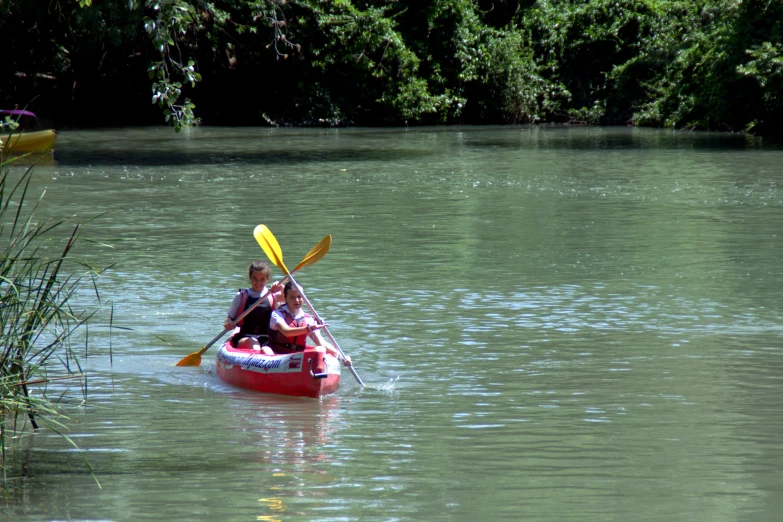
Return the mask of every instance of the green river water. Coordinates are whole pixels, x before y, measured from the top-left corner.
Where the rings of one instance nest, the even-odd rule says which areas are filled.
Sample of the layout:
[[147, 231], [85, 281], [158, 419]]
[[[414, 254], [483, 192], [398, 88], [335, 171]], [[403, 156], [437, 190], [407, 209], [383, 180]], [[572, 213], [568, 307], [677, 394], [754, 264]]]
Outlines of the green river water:
[[[46, 189], [44, 215], [90, 221], [83, 234], [113, 247], [83, 244], [78, 254], [115, 267], [98, 280], [105, 306], [89, 329], [89, 348], [82, 361], [89, 379], [85, 404], [77, 388], [60, 384], [75, 449], [53, 432], [41, 430], [12, 454], [27, 471], [18, 495], [0, 505], [0, 520], [223, 521], [493, 521], [778, 521], [783, 508], [783, 149], [737, 135], [620, 128], [512, 127], [317, 130], [285, 129], [204, 129], [178, 135], [168, 128], [61, 132], [52, 165], [36, 168], [32, 194]], [[173, 366], [217, 335], [234, 292], [246, 285], [248, 263], [264, 257], [251, 232], [263, 222], [279, 239], [287, 266], [292, 267], [326, 234], [334, 236], [330, 253], [297, 278], [367, 386], [362, 389], [346, 370], [338, 393], [320, 400], [261, 395], [227, 386], [214, 375], [214, 345], [198, 369]], [[101, 489], [82, 461], [89, 460]]]

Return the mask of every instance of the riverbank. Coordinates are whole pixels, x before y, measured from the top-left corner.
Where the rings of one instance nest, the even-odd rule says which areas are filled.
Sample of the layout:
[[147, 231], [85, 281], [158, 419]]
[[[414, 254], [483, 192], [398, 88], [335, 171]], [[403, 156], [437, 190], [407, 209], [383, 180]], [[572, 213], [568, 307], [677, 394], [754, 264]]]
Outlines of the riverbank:
[[165, 120], [179, 127], [199, 118], [208, 125], [251, 126], [278, 124], [325, 126], [403, 126], [448, 124], [583, 123], [779, 134], [783, 113], [783, 72], [779, 66], [783, 41], [783, 4], [779, 2], [720, 0], [668, 0], [497, 2], [447, 0], [433, 4], [381, 0], [359, 7], [350, 2], [272, 2], [259, 12], [258, 4], [247, 0], [195, 4], [184, 0], [151, 4], [122, 0], [108, 0], [99, 7], [89, 1], [59, 5], [59, 17], [44, 16], [33, 1], [9, 0], [0, 4], [0, 33], [7, 35], [6, 65], [0, 73], [0, 107], [26, 106], [59, 127], [89, 128], [158, 124]]

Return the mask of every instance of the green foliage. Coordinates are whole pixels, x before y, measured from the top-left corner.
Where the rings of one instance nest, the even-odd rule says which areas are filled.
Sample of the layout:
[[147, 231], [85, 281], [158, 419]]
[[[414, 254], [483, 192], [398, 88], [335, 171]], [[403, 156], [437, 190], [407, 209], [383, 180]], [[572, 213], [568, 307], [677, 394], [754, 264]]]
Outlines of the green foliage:
[[539, 121], [549, 108], [553, 90], [539, 74], [523, 32], [512, 26], [500, 30], [485, 24], [476, 4], [473, 0], [421, 2], [377, 1], [365, 4], [366, 9], [359, 9], [351, 2], [344, 0], [337, 2], [299, 2], [306, 5], [320, 34], [301, 36], [314, 58], [312, 64], [319, 69], [318, 86], [333, 78], [341, 78], [343, 83], [351, 87], [348, 94], [355, 107], [360, 107], [377, 123], [379, 119], [392, 123], [452, 123], [465, 120], [504, 121]]
[[623, 102], [638, 95], [637, 73], [622, 76], [622, 72], [643, 55], [641, 41], [646, 38], [658, 38], [648, 21], [657, 19], [660, 13], [655, 11], [648, 0], [598, 0], [592, 2], [542, 1], [524, 14], [523, 23], [533, 38], [536, 60], [542, 73], [551, 83], [560, 87], [557, 98], [552, 104], [575, 120], [598, 123], [608, 118], [616, 120], [627, 116]]
[[[17, 103], [20, 93], [45, 92], [47, 80], [62, 98], [49, 105], [88, 104], [98, 95], [137, 96], [138, 66], [143, 65], [153, 102], [175, 129], [198, 123], [197, 114], [212, 122], [256, 124], [275, 121], [325, 125], [529, 122], [578, 122], [763, 131], [773, 130], [783, 113], [781, 54], [783, 47], [783, 1], [774, 0], [434, 0], [427, 2], [404, 0], [129, 0], [55, 0], [50, 10], [25, 0], [0, 1], [0, 32], [10, 35], [0, 70], [0, 104]], [[66, 98], [70, 88], [85, 95]]]
[[146, 0], [145, 6], [153, 12], [153, 17], [143, 16], [144, 29], [149, 36], [154, 49], [159, 53], [159, 59], [151, 62], [148, 68], [148, 76], [152, 81], [152, 102], [162, 108], [167, 122], [173, 123], [175, 131], [179, 132], [181, 128], [199, 124], [193, 112], [195, 105], [187, 98], [184, 103], [179, 103], [182, 93], [182, 83], [174, 78], [181, 78], [192, 87], [202, 79], [195, 67], [195, 62], [191, 60], [184, 64], [186, 51], [182, 49], [189, 47], [188, 35], [195, 27], [197, 16], [194, 6], [184, 0]]
[[0, 122], [0, 132], [5, 132], [12, 131], [17, 128], [19, 125], [18, 121], [14, 120], [11, 116], [5, 116]]
[[397, 23], [387, 12], [388, 6], [374, 7], [360, 10], [347, 0], [331, 3], [312, 2], [310, 6], [312, 16], [323, 37], [312, 42], [310, 50], [314, 58], [311, 64], [322, 78], [338, 75], [349, 89], [342, 97], [361, 98], [366, 109], [381, 115], [387, 121], [420, 121], [429, 115], [446, 112], [453, 101], [448, 95], [432, 95], [427, 80], [419, 76], [420, 58], [409, 49], [397, 28]]
[[[742, 75], [751, 77], [757, 80], [761, 87], [765, 87], [769, 84], [783, 79], [783, 58], [780, 47], [770, 42], [764, 42], [747, 50], [746, 53], [752, 59], [748, 62], [742, 65], [738, 66], [738, 70]], [[771, 93], [765, 93], [765, 101], [772, 101]]]
[[553, 0], [540, 2], [525, 14], [523, 25], [531, 29], [536, 45], [536, 59], [551, 82], [562, 85], [569, 96], [558, 103], [573, 118], [595, 123], [632, 123], [638, 125], [741, 130], [762, 123], [768, 127], [781, 115], [781, 95], [776, 78], [775, 52], [781, 45], [782, 2], [722, 0], [594, 0], [590, 2]]
[[66, 265], [66, 260], [79, 239], [79, 225], [75, 226], [65, 237], [58, 250], [56, 234], [65, 222], [34, 219], [38, 204], [28, 208], [26, 201], [32, 175], [32, 167], [16, 179], [0, 161], [0, 466], [5, 480], [7, 471], [6, 448], [9, 438], [29, 420], [33, 428], [37, 428], [39, 422], [59, 433], [66, 418], [56, 410], [57, 395], [52, 399], [48, 398], [46, 383], [81, 376], [80, 360], [70, 341], [75, 332], [86, 324], [94, 312], [75, 310], [70, 304], [77, 291], [99, 274], [100, 270], [85, 266], [81, 274]]
[[513, 28], [502, 30], [494, 29], [482, 24], [473, 10], [467, 18], [471, 23], [460, 26], [456, 39], [457, 43], [455, 55], [460, 65], [458, 79], [468, 87], [463, 92], [469, 107], [473, 105], [474, 118], [486, 121], [527, 122], [534, 123], [542, 121], [545, 115], [553, 108], [553, 97], [561, 90], [559, 86], [553, 85], [541, 76], [534, 60], [534, 53], [523, 31]]

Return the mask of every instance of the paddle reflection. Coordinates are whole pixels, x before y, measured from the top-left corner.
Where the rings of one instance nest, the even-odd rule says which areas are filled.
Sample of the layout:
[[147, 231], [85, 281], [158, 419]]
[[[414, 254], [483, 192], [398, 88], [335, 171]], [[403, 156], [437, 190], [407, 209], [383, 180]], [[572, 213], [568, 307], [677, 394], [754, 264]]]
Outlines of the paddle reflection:
[[[308, 503], [314, 498], [325, 494], [318, 491], [331, 480], [329, 474], [330, 465], [335, 459], [329, 447], [334, 444], [335, 435], [344, 423], [342, 419], [341, 398], [335, 395], [318, 399], [308, 399], [269, 395], [238, 391], [234, 394], [237, 400], [230, 402], [236, 407], [236, 425], [230, 429], [242, 432], [247, 435], [245, 442], [248, 451], [242, 454], [243, 460], [256, 463], [251, 476], [239, 478], [243, 483], [257, 485], [249, 490], [260, 495], [259, 501], [263, 506], [263, 513], [257, 520], [274, 521], [283, 515], [308, 516], [301, 510], [301, 503], [297, 503], [296, 511], [292, 511], [290, 499], [308, 496]], [[319, 483], [320, 488], [313, 488], [313, 480]], [[237, 440], [237, 436], [233, 435], [228, 439]]]
[[286, 511], [286, 506], [285, 506], [282, 498], [278, 497], [274, 497], [270, 498], [262, 498], [258, 500], [264, 505], [266, 510], [275, 513], [274, 515], [262, 515], [257, 517], [257, 521], [276, 522], [281, 522], [282, 518], [276, 518], [283, 515]]

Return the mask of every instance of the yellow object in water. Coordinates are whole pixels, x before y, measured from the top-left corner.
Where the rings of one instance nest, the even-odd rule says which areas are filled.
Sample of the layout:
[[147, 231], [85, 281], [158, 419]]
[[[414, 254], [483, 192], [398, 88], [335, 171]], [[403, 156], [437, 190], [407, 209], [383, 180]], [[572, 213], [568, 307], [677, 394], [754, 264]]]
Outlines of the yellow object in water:
[[20, 133], [12, 133], [9, 135], [0, 135], [0, 148], [4, 154], [12, 153], [16, 154], [21, 153], [34, 152], [45, 152], [50, 151], [53, 147], [57, 137], [56, 131], [52, 130], [45, 130], [41, 131]]

